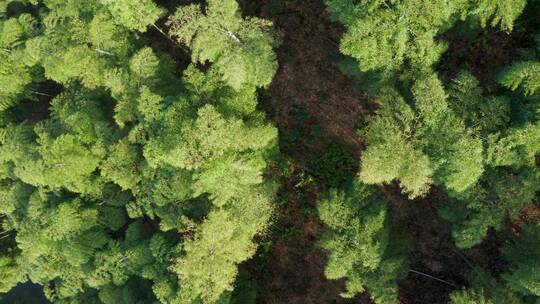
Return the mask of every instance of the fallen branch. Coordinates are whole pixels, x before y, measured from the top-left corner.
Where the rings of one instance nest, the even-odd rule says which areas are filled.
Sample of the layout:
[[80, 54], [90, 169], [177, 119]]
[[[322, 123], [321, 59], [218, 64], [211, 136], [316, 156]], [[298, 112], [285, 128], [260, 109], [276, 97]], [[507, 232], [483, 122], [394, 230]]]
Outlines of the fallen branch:
[[44, 96], [51, 97], [55, 97], [52, 95], [48, 94], [35, 91], [31, 90], [30, 91], [34, 94]]
[[411, 269], [409, 269], [410, 272], [424, 276], [432, 279], [446, 284], [453, 287], [457, 288], [457, 286], [456, 285], [442, 279], [438, 278], [435, 277], [425, 273]]

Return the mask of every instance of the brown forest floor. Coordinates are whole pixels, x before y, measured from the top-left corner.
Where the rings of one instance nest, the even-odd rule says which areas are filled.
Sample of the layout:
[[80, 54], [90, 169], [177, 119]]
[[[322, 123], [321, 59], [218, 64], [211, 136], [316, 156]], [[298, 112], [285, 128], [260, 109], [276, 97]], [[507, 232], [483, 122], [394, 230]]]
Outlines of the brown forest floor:
[[[335, 64], [335, 58], [339, 56], [338, 44], [343, 30], [336, 24], [331, 23], [321, 0], [287, 1], [260, 1], [245, 1], [244, 12], [273, 20], [275, 25], [282, 35], [283, 43], [277, 51], [280, 67], [270, 88], [269, 96], [262, 107], [280, 131], [281, 151], [287, 160], [288, 172], [281, 179], [282, 186], [279, 195], [280, 204], [276, 213], [275, 224], [269, 233], [269, 247], [264, 249], [247, 265], [258, 284], [258, 302], [266, 304], [301, 303], [309, 304], [320, 303], [371, 303], [365, 295], [348, 301], [340, 298], [339, 293], [343, 291], [344, 285], [342, 281], [330, 281], [323, 277], [327, 254], [315, 245], [323, 228], [318, 220], [315, 207], [316, 202], [324, 192], [320, 183], [313, 181], [312, 175], [317, 174], [314, 163], [330, 145], [338, 145], [357, 160], [363, 144], [355, 132], [368, 111], [369, 100], [367, 94], [356, 90], [357, 85], [355, 80], [344, 75]], [[355, 163], [345, 163], [348, 176], [353, 175], [357, 168]]]

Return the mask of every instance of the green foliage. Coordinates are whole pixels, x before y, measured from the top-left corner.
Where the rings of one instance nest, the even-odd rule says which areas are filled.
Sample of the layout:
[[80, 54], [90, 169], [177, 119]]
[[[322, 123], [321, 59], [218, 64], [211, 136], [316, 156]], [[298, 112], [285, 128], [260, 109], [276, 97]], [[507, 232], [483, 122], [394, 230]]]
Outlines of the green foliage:
[[396, 179], [400, 181], [400, 185], [408, 192], [410, 197], [416, 197], [426, 194], [432, 181], [433, 170], [429, 158], [415, 147], [399, 136], [387, 136], [384, 143], [370, 146], [362, 156], [362, 170], [359, 175], [361, 180], [368, 184], [388, 183]]
[[[39, 3], [24, 2], [23, 7], [36, 15], [20, 14], [0, 21], [0, 55], [3, 62], [0, 72], [1, 117], [0, 122], [0, 193], [2, 228], [10, 236], [5, 245], [0, 238], [0, 291], [7, 291], [19, 282], [30, 280], [43, 286], [47, 298], [55, 303], [216, 303], [231, 295], [237, 275], [238, 264], [250, 258], [256, 251], [255, 236], [264, 231], [272, 212], [271, 203], [276, 187], [264, 178], [268, 160], [276, 153], [277, 132], [257, 109], [256, 87], [269, 84], [277, 67], [272, 48], [276, 45], [268, 22], [253, 18], [244, 20], [235, 1], [230, 1], [227, 8], [214, 3], [205, 22], [204, 29], [214, 36], [224, 25], [242, 39], [242, 46], [231, 44], [212, 59], [216, 68], [203, 72], [191, 64], [178, 79], [175, 62], [147, 46], [148, 40], [133, 31], [143, 32], [165, 13], [152, 1], [94, 1], [46, 0]], [[21, 117], [12, 115], [11, 109], [20, 102], [34, 100], [48, 108], [47, 114], [36, 117], [21, 105], [17, 107]], [[214, 48], [192, 43], [194, 62]], [[41, 93], [52, 84], [62, 87], [60, 93]], [[231, 15], [226, 24], [214, 23], [224, 15]], [[235, 82], [230, 80], [237, 75], [242, 79]], [[257, 62], [265, 57], [265, 67]]]
[[454, 224], [453, 233], [457, 246], [464, 248], [469, 248], [481, 242], [490, 227], [499, 230], [503, 228], [507, 215], [516, 216], [522, 206], [532, 201], [540, 189], [538, 185], [540, 176], [532, 170], [515, 171], [507, 169], [489, 170], [483, 178], [479, 186], [452, 199], [438, 211], [441, 216]]
[[540, 227], [537, 225], [529, 225], [524, 227], [520, 235], [514, 238], [510, 244], [506, 245], [503, 251], [504, 256], [510, 263], [510, 271], [502, 276], [506, 282], [507, 286], [512, 290], [523, 295], [532, 295], [540, 298], [540, 267], [537, 262], [539, 257], [540, 249], [539, 251]]
[[[206, 303], [256, 303], [256, 287], [237, 268], [257, 252], [257, 237], [269, 228], [277, 186], [268, 179], [268, 164], [278, 152], [278, 131], [257, 107], [259, 89], [269, 86], [278, 67], [275, 49], [280, 43], [271, 21], [243, 15], [236, 0], [212, 0], [181, 6], [168, 19], [169, 38], [157, 23], [167, 12], [154, 1], [104, 0], [0, 0], [0, 293], [4, 293], [20, 283], [31, 281], [42, 286], [47, 298], [56, 304]], [[376, 303], [396, 303], [398, 291], [397, 281], [405, 276], [407, 267], [402, 236], [390, 223], [390, 210], [371, 185], [397, 182], [411, 199], [426, 195], [432, 187], [439, 187], [447, 198], [438, 213], [452, 224], [456, 246], [467, 249], [481, 242], [489, 229], [502, 230], [507, 220], [535, 199], [540, 187], [537, 159], [540, 148], [539, 49], [519, 50], [523, 57], [496, 75], [500, 86], [485, 86], [469, 72], [461, 72], [447, 84], [442, 82], [433, 69], [447, 47], [443, 35], [460, 20], [469, 27], [497, 26], [508, 32], [528, 25], [515, 21], [525, 8], [527, 0], [326, 0], [331, 17], [347, 26], [340, 51], [358, 61], [352, 74], [378, 81], [369, 85], [380, 106], [360, 132], [368, 148], [363, 152], [358, 179], [344, 191], [334, 190], [318, 204], [319, 216], [327, 228], [318, 244], [330, 253], [325, 272], [327, 279], [347, 281], [342, 297], [351, 298], [367, 290]], [[453, 303], [531, 303], [540, 297], [538, 258], [538, 226], [529, 225], [501, 250], [510, 266], [498, 282], [482, 274], [470, 280], [470, 288], [452, 293]], [[316, 180], [330, 187], [344, 186], [354, 165], [350, 154], [333, 144], [316, 162], [308, 164]], [[179, 1], [158, 1], [170, 7]]]
[[135, 189], [141, 180], [139, 164], [141, 160], [137, 147], [124, 139], [118, 142], [112, 147], [108, 157], [101, 166], [101, 172], [104, 177], [115, 183], [124, 189]]
[[505, 128], [511, 120], [511, 103], [510, 98], [503, 96], [484, 96], [479, 82], [473, 75], [468, 72], [462, 71], [452, 81], [448, 90], [450, 98], [450, 106], [456, 113], [460, 117], [462, 117], [466, 125], [480, 129], [483, 134], [493, 133]]
[[335, 143], [332, 143], [320, 156], [313, 159], [310, 166], [316, 177], [321, 183], [330, 187], [339, 187], [348, 182], [351, 178], [351, 171], [356, 165], [355, 157], [346, 148]]
[[329, 231], [324, 234], [320, 242], [321, 246], [330, 252], [330, 257], [325, 270], [326, 278], [335, 279], [347, 278], [347, 291], [342, 293], [342, 297], [351, 298], [367, 289], [375, 303], [396, 303], [397, 289], [396, 281], [405, 275], [406, 263], [402, 251], [389, 226], [387, 215], [388, 211], [386, 206], [376, 195], [373, 189], [356, 181], [347, 192], [332, 190], [328, 198], [320, 202], [318, 206], [320, 219], [328, 226]]
[[[197, 238], [185, 244], [186, 257], [179, 260], [173, 269], [178, 273], [180, 280], [184, 283], [183, 287], [185, 291], [179, 296], [178, 303], [188, 303], [200, 299], [205, 303], [216, 303], [224, 291], [231, 291], [237, 274], [237, 265], [252, 256], [256, 248], [252, 242], [253, 235], [263, 230], [271, 214], [270, 204], [267, 200], [268, 194], [263, 193], [254, 193], [254, 197], [246, 198], [238, 198], [237, 201], [231, 202], [231, 208], [211, 212], [208, 217], [197, 232]], [[256, 201], [257, 210], [245, 209], [252, 203], [245, 200]]]
[[486, 26], [488, 22], [493, 26], [499, 25], [503, 30], [511, 31], [513, 28], [515, 20], [521, 15], [527, 3], [527, 0], [499, 0], [495, 1], [491, 0], [482, 0], [480, 1], [472, 1], [474, 4], [470, 11], [470, 15], [480, 20], [482, 26]]
[[[503, 69], [496, 77], [498, 82], [515, 93], [502, 89], [484, 90], [481, 83], [469, 72], [463, 71], [447, 84], [441, 83], [433, 68], [447, 47], [442, 35], [460, 21], [468, 28], [497, 26], [508, 32], [512, 31], [516, 20], [526, 8], [527, 0], [513, 1], [435, 1], [413, 0], [374, 1], [326, 0], [327, 8], [333, 19], [345, 25], [346, 31], [340, 46], [342, 53], [355, 59], [360, 70], [353, 73], [373, 81], [368, 87], [378, 99], [379, 107], [360, 132], [367, 146], [361, 157], [359, 179], [366, 184], [385, 184], [397, 182], [410, 199], [426, 195], [433, 186], [443, 189], [449, 200], [440, 207], [439, 214], [453, 224], [453, 235], [459, 247], [468, 248], [480, 243], [490, 228], [502, 229], [508, 216], [516, 216], [522, 206], [534, 200], [538, 189], [537, 155], [540, 150], [540, 130], [538, 126], [538, 90], [540, 86], [538, 68], [539, 49], [522, 50], [523, 59]], [[532, 23], [528, 21], [520, 25], [520, 32]]]
[[519, 88], [522, 91], [527, 95], [533, 95], [537, 94], [540, 87], [540, 78], [539, 74], [540, 68], [540, 51], [537, 50], [540, 45], [540, 35], [536, 33], [535, 39], [536, 49], [530, 51], [528, 56], [517, 62], [507, 67], [500, 72], [498, 79], [502, 85], [514, 91]]
[[[362, 70], [366, 71], [372, 69], [397, 70], [407, 61], [411, 61], [415, 67], [422, 68], [431, 66], [439, 57], [445, 49], [445, 45], [435, 41], [435, 37], [441, 29], [446, 28], [458, 4], [462, 2], [430, 1], [420, 0], [416, 1], [393, 1], [387, 6], [381, 1], [369, 1], [369, 4], [359, 3], [353, 6], [351, 1], [327, 1], [327, 5], [337, 18], [347, 26], [348, 30], [341, 43], [341, 50], [344, 54], [349, 55], [357, 59]], [[335, 5], [348, 3], [340, 9], [336, 9]]]
[[231, 294], [230, 299], [230, 304], [255, 304], [257, 299], [257, 287], [254, 282], [251, 281], [246, 277], [241, 274], [236, 283], [235, 291]]
[[138, 1], [135, 3], [129, 0], [99, 0], [99, 3], [108, 9], [117, 22], [129, 29], [145, 32], [149, 25], [154, 25], [157, 20], [162, 17], [165, 11], [156, 5], [153, 0], [148, 0]]
[[46, 187], [52, 190], [58, 190], [63, 187], [75, 192], [86, 193], [95, 193], [99, 191], [99, 182], [93, 174], [106, 153], [104, 145], [110, 132], [102, 115], [91, 100], [79, 99], [69, 100], [73, 96], [61, 95], [51, 103], [52, 117], [49, 121], [36, 124], [34, 128], [35, 136], [35, 142], [28, 142], [25, 148], [28, 152], [20, 158], [11, 158], [15, 165], [14, 174], [24, 182], [39, 187]]
[[503, 29], [511, 31], [515, 20], [522, 12], [526, 4], [526, 0], [513, 1], [509, 0], [498, 1], [490, 0], [458, 0], [454, 1], [436, 0], [394, 0], [390, 1], [374, 0], [355, 1], [351, 0], [325, 0], [328, 10], [333, 18], [341, 22], [348, 28], [341, 42], [341, 53], [351, 56], [357, 60], [362, 72], [374, 69], [386, 72], [393, 72], [403, 69], [405, 65], [412, 70], [426, 71], [439, 60], [446, 47], [445, 43], [436, 38], [450, 28], [459, 20], [469, 17], [474, 20], [478, 20], [483, 27], [488, 23], [493, 26], [499, 25]]
[[[454, 235], [458, 246], [467, 248], [480, 243], [490, 227], [501, 229], [507, 216], [516, 216], [523, 205], [531, 202], [536, 196], [536, 192], [540, 190], [538, 186], [539, 177], [536, 167], [536, 156], [540, 148], [538, 144], [540, 131], [536, 117], [536, 102], [528, 97], [507, 94], [492, 96], [485, 96], [480, 88], [477, 80], [470, 73], [461, 73], [453, 82], [450, 87], [450, 94], [451, 106], [465, 119], [465, 123], [484, 137], [484, 161], [486, 169], [477, 186], [459, 194], [451, 193], [450, 195], [457, 199], [442, 207], [440, 211], [440, 215], [454, 224]], [[516, 116], [512, 108], [512, 100], [522, 104], [520, 116], [524, 117], [518, 125], [511, 120]]]
[[[33, 91], [35, 87], [32, 83], [38, 83], [41, 79], [39, 72], [34, 63], [28, 59], [26, 42], [35, 36], [39, 33], [38, 29], [37, 20], [28, 14], [23, 14], [15, 18], [10, 18], [6, 20], [0, 20], [0, 61], [3, 63], [0, 66], [0, 112], [4, 111], [19, 102], [25, 98], [34, 98]], [[17, 78], [12, 76], [17, 74]]]
[[[480, 243], [489, 228], [501, 229], [507, 216], [516, 216], [520, 208], [534, 199], [538, 186], [538, 173], [535, 169], [540, 137], [537, 116], [537, 101], [534, 96], [527, 97], [506, 93], [491, 96], [484, 93], [475, 77], [466, 72], [461, 72], [445, 89], [435, 75], [419, 77], [412, 83], [410, 91], [398, 94], [397, 90], [387, 89], [381, 90], [381, 107], [362, 132], [368, 146], [361, 159], [360, 179], [367, 184], [389, 183], [397, 179], [405, 192], [412, 198], [426, 194], [432, 185], [445, 188], [450, 201], [441, 207], [439, 214], [454, 224], [453, 234], [459, 247], [468, 248]], [[513, 105], [516, 101], [523, 105], [517, 112]], [[519, 114], [519, 123], [513, 122]], [[410, 82], [405, 80], [403, 85], [408, 86]]]
[[540, 73], [540, 62], [519, 62], [509, 67], [505, 70], [501, 76], [500, 82], [507, 87], [515, 90], [519, 87], [523, 89], [527, 95], [535, 94], [540, 88], [540, 77], [538, 76]]
[[169, 18], [170, 33], [181, 43], [189, 46], [193, 53], [192, 58], [194, 62], [204, 63], [208, 61], [213, 63], [212, 68], [218, 70], [225, 82], [235, 89], [241, 89], [243, 85], [252, 86], [266, 86], [270, 84], [273, 75], [277, 69], [277, 59], [272, 50], [277, 44], [271, 29], [273, 23], [256, 17], [243, 18], [236, 0], [209, 0], [203, 14], [201, 6], [194, 4], [179, 8], [176, 13]]
[[411, 198], [426, 194], [432, 184], [444, 187], [451, 191], [461, 192], [475, 185], [483, 171], [483, 154], [481, 142], [466, 129], [463, 122], [449, 106], [446, 94], [440, 82], [434, 75], [415, 81], [411, 91], [414, 101], [413, 105], [407, 103], [404, 98], [394, 91], [388, 91], [382, 98], [382, 106], [377, 115], [373, 117], [364, 131], [368, 147], [362, 156], [360, 178], [364, 182], [369, 184], [388, 183], [394, 180], [399, 180], [400, 184]]
[[471, 286], [467, 289], [452, 292], [450, 295], [450, 303], [455, 304], [513, 304], [524, 303], [518, 297], [485, 273], [478, 269], [474, 269], [474, 275], [471, 279]]

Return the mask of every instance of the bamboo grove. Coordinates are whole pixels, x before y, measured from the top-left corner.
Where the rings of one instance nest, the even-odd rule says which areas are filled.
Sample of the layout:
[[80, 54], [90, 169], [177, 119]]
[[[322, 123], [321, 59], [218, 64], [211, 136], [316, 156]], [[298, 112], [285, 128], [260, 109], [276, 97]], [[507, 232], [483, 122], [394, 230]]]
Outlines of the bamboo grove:
[[[245, 15], [237, 0], [183, 1], [172, 10], [164, 8], [163, 1], [97, 0], [0, 0], [0, 295], [27, 281], [43, 286], [48, 301], [62, 304], [117, 303], [213, 303], [228, 304], [271, 303], [255, 296], [256, 289], [239, 271], [239, 265], [253, 258], [273, 222], [279, 184], [271, 169], [281, 165], [278, 131], [260, 107], [261, 93], [269, 87], [279, 67], [276, 51], [280, 46], [281, 34], [270, 20]], [[339, 48], [355, 78], [363, 80], [361, 87], [376, 99], [377, 107], [357, 133], [366, 146], [358, 160], [359, 170], [349, 184], [326, 190], [315, 211], [325, 228], [317, 244], [329, 254], [324, 272], [328, 280], [345, 279], [344, 299], [367, 293], [376, 304], [392, 304], [398, 302], [399, 282], [407, 276], [410, 244], [405, 230], [392, 225], [393, 205], [385, 201], [384, 188], [397, 184], [406, 202], [422, 209], [420, 199], [437, 190], [444, 199], [436, 213], [451, 225], [454, 245], [465, 250], [481, 244], [490, 231], [502, 232], [525, 205], [535, 204], [540, 185], [538, 158], [540, 141], [540, 0], [325, 0], [329, 17], [345, 29]], [[526, 220], [500, 250], [509, 267], [499, 277], [492, 276], [489, 270], [473, 265], [466, 285], [455, 288], [449, 296], [450, 303], [540, 303], [540, 225]], [[441, 60], [449, 48], [445, 33], [457, 29], [464, 34], [489, 28], [504, 32], [532, 31], [529, 43], [512, 62], [499, 68], [489, 81], [465, 68], [452, 75], [440, 73]], [[162, 43], [177, 51], [167, 52]]]

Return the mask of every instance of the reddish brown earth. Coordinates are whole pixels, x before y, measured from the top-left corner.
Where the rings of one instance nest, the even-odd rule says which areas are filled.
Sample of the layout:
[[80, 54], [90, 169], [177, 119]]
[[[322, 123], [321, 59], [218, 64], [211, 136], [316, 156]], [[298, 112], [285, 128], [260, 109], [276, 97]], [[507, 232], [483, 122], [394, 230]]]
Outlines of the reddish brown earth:
[[[290, 173], [280, 179], [279, 204], [276, 211], [275, 223], [267, 237], [272, 241], [270, 246], [249, 264], [258, 286], [258, 302], [271, 304], [294, 303], [310, 304], [349, 303], [371, 303], [365, 295], [349, 300], [342, 299], [339, 295], [343, 290], [344, 282], [327, 280], [324, 275], [327, 254], [315, 244], [323, 229], [316, 215], [316, 203], [325, 191], [310, 176], [309, 160], [322, 152], [332, 143], [339, 143], [357, 159], [363, 144], [355, 132], [367, 113], [368, 95], [356, 90], [356, 80], [343, 75], [335, 62], [339, 55], [338, 43], [343, 30], [336, 24], [331, 23], [321, 0], [295, 1], [267, 1], [245, 1], [244, 12], [272, 20], [282, 36], [283, 43], [277, 51], [280, 67], [269, 90], [269, 96], [262, 106], [279, 130], [281, 141], [281, 151], [288, 160]], [[358, 170], [355, 166], [349, 170], [352, 176]]]
[[396, 230], [406, 233], [410, 241], [409, 253], [410, 271], [407, 277], [399, 282], [399, 304], [448, 303], [451, 292], [466, 285], [468, 278], [473, 266], [491, 271], [493, 275], [497, 276], [505, 270], [507, 265], [501, 258], [499, 248], [506, 238], [505, 233], [496, 234], [492, 230], [483, 243], [468, 250], [459, 249], [454, 244], [451, 232], [451, 225], [439, 217], [437, 213], [438, 206], [444, 203], [446, 199], [441, 191], [434, 189], [424, 198], [409, 201], [401, 193], [397, 184], [381, 188], [382, 197], [391, 205], [391, 221]]
[[366, 106], [369, 100], [366, 93], [358, 91], [355, 80], [344, 75], [339, 69], [335, 60], [340, 57], [338, 46], [343, 30], [338, 24], [330, 22], [322, 0], [294, 1], [256, 1], [260, 16], [274, 21], [276, 27], [282, 33], [283, 41], [278, 53], [280, 67], [271, 86], [270, 91], [276, 102], [272, 110], [272, 119], [283, 133], [295, 128], [297, 124], [291, 115], [292, 108], [296, 106], [304, 107], [320, 127], [332, 137], [348, 145], [357, 151], [363, 146], [356, 132], [356, 128], [368, 112]]

